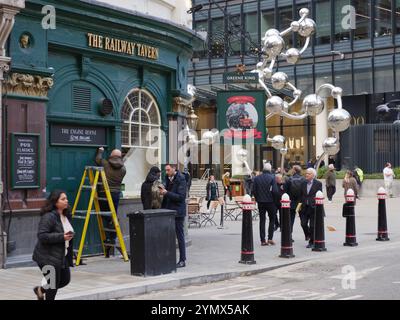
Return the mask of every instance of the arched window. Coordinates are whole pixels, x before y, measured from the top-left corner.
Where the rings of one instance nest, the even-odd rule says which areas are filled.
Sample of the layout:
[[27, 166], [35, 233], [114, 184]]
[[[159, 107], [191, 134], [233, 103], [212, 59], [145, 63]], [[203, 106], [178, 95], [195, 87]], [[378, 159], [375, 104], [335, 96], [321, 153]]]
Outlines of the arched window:
[[159, 109], [155, 100], [146, 90], [140, 89], [134, 89], [126, 97], [123, 106], [121, 116], [123, 122], [122, 127], [122, 139], [121, 144], [125, 155], [124, 159], [127, 173], [123, 181], [125, 185], [124, 197], [136, 197], [140, 195], [140, 191], [141, 185], [144, 181], [148, 172], [152, 166], [159, 166], [161, 153], [161, 131], [160, 127], [161, 123]]
[[122, 147], [125, 148], [139, 147], [144, 148], [159, 148], [153, 144], [155, 144], [155, 138], [157, 130], [160, 130], [160, 119], [159, 110], [155, 100], [148, 92], [142, 89], [134, 89], [126, 97], [122, 111], [122, 118], [123, 122], [122, 133]]

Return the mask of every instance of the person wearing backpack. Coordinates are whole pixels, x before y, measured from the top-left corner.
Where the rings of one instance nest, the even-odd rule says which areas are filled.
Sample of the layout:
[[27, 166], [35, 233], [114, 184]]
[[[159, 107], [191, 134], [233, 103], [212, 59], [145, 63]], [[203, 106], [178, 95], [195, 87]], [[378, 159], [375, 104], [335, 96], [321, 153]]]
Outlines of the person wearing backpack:
[[162, 198], [159, 187], [161, 185], [160, 178], [161, 174], [161, 170], [157, 167], [153, 166], [150, 170], [146, 178], [141, 187], [141, 200], [143, 205], [143, 209], [147, 210], [148, 209], [157, 209], [161, 208]]
[[291, 202], [291, 207], [290, 211], [291, 215], [291, 219], [292, 233], [296, 214], [296, 209], [298, 205], [301, 201], [302, 195], [302, 187], [306, 180], [301, 174], [302, 169], [299, 165], [295, 165], [292, 169], [293, 170], [293, 174], [286, 182], [285, 186], [285, 190], [288, 194], [290, 198]]

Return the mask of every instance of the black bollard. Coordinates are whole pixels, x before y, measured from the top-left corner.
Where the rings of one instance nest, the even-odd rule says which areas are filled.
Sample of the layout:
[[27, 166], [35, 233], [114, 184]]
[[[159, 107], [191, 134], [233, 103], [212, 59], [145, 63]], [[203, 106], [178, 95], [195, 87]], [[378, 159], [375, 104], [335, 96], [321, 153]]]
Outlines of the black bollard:
[[378, 236], [376, 240], [379, 241], [389, 241], [387, 226], [386, 207], [386, 200], [387, 196], [386, 191], [385, 189], [381, 187], [378, 191], [378, 202], [379, 200], [378, 207]]
[[220, 226], [216, 228], [220, 229], [224, 229], [224, 205], [225, 203], [223, 198], [222, 197], [218, 199], [221, 207], [220, 225]]
[[253, 233], [252, 226], [252, 211], [254, 208], [254, 204], [251, 200], [250, 196], [246, 195], [243, 199], [242, 206], [243, 211], [242, 224], [242, 230], [241, 253], [241, 258], [239, 263], [246, 264], [255, 264], [254, 255]]
[[281, 253], [279, 257], [286, 258], [292, 258], [296, 256], [293, 254], [292, 235], [291, 228], [290, 205], [290, 199], [287, 193], [282, 195], [281, 202], [281, 226], [280, 224], [281, 230]]
[[315, 202], [316, 204], [314, 214], [314, 244], [312, 250], [313, 251], [327, 251], [325, 245], [324, 222], [324, 210], [323, 203], [324, 197], [321, 191], [318, 191], [316, 195]]
[[356, 240], [356, 236], [355, 213], [355, 205], [354, 207], [355, 196], [354, 192], [351, 188], [347, 191], [346, 198], [346, 202], [344, 206], [344, 210], [343, 214], [346, 219], [346, 229], [345, 242], [342, 244], [345, 246], [358, 246], [358, 244]]

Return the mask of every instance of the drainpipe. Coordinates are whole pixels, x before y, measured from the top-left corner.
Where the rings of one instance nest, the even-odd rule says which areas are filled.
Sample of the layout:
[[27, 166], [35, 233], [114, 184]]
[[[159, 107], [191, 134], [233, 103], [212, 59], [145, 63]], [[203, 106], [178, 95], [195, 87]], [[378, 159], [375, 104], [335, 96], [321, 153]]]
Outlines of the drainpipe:
[[2, 151], [3, 147], [2, 132], [3, 128], [2, 107], [2, 98], [3, 92], [2, 92], [4, 77], [4, 73], [9, 72], [10, 66], [11, 58], [6, 56], [6, 51], [5, 46], [14, 24], [15, 20], [15, 16], [21, 9], [25, 8], [25, 0], [2, 0], [0, 3], [0, 268], [4, 268], [6, 260], [6, 249], [7, 245], [6, 234], [3, 227], [3, 211], [2, 213], [3, 201], [2, 196], [4, 187], [3, 182], [3, 175], [1, 161], [4, 161]]

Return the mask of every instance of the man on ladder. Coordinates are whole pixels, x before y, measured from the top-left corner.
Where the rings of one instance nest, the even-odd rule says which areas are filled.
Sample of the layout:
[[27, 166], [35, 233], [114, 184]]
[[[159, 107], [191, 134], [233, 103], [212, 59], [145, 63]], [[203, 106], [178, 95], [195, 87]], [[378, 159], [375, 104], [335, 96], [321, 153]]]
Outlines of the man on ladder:
[[[98, 149], [95, 161], [97, 165], [104, 167], [105, 174], [107, 179], [116, 213], [118, 211], [118, 207], [120, 196], [121, 190], [121, 186], [123, 179], [126, 174], [126, 169], [123, 162], [122, 158], [122, 154], [120, 150], [116, 149], [113, 150], [108, 160], [103, 159], [102, 156], [104, 152], [104, 148], [102, 147]], [[116, 234], [115, 232], [105, 232], [106, 240], [105, 238], [105, 243], [111, 244], [115, 244]], [[108, 216], [102, 216], [104, 228], [108, 229], [112, 229], [113, 225], [112, 218]], [[99, 201], [100, 209], [102, 211], [109, 211], [110, 209], [107, 201]], [[98, 197], [101, 199], [105, 199], [106, 197], [103, 187], [100, 184], [99, 188]], [[111, 246], [106, 246], [106, 255], [107, 259], [110, 256]]]

